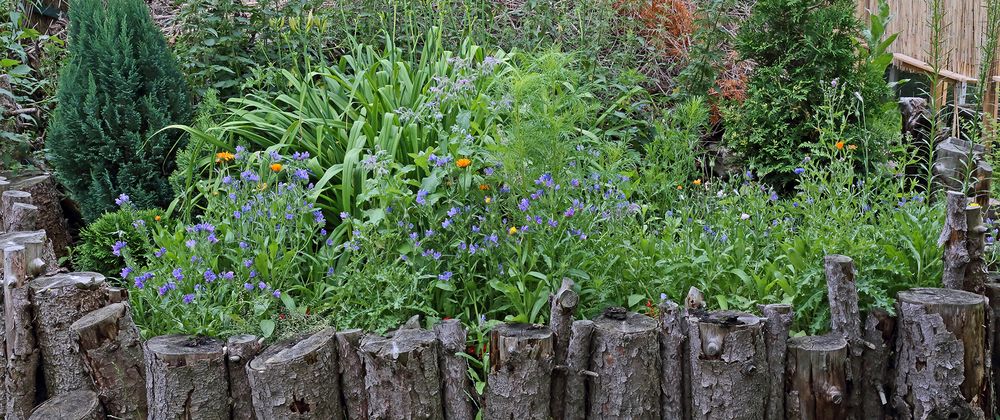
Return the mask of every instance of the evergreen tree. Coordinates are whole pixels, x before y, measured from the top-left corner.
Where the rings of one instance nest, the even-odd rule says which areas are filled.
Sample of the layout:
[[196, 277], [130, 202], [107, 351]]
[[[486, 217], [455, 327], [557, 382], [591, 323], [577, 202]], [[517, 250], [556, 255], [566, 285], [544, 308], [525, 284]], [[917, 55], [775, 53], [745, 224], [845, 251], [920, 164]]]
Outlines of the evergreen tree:
[[94, 220], [113, 206], [115, 197], [125, 193], [139, 209], [166, 205], [172, 198], [168, 177], [174, 168], [174, 152], [183, 146], [184, 138], [179, 130], [158, 131], [171, 124], [188, 124], [192, 113], [188, 87], [160, 31], [153, 22], [143, 0], [75, 0], [70, 10], [70, 36], [69, 61], [62, 71], [57, 97], [59, 102], [53, 117], [47, 143], [49, 158], [58, 178], [81, 207], [85, 219]]

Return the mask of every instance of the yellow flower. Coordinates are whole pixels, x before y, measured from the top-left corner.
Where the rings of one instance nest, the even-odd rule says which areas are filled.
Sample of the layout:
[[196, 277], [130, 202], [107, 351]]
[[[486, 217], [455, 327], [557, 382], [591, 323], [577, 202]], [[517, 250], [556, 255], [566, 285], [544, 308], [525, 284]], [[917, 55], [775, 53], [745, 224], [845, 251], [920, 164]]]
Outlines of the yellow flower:
[[702, 184], [702, 180], [701, 179], [697, 179], [693, 181], [693, 184], [696, 186], [700, 186]]
[[217, 153], [216, 154], [216, 163], [232, 161], [235, 157], [233, 153], [227, 152], [219, 152]]
[[274, 172], [278, 172], [282, 170], [283, 167], [282, 164], [278, 163], [274, 163], [270, 165], [270, 169]]
[[835, 147], [839, 150], [843, 150], [845, 143], [842, 141], [838, 141], [835, 145]]
[[465, 168], [471, 165], [472, 161], [469, 159], [465, 158], [461, 158], [456, 161], [456, 165], [460, 168]]
[[484, 200], [486, 204], [490, 204], [492, 201], [491, 197], [490, 196], [486, 196]]
[[517, 233], [517, 231], [518, 231], [516, 227], [513, 226], [509, 228], [508, 233], [508, 234], [512, 235]]
[[160, 215], [156, 215], [155, 217], [154, 215], [154, 219], [155, 221], [159, 221], [161, 220], [161, 216]]

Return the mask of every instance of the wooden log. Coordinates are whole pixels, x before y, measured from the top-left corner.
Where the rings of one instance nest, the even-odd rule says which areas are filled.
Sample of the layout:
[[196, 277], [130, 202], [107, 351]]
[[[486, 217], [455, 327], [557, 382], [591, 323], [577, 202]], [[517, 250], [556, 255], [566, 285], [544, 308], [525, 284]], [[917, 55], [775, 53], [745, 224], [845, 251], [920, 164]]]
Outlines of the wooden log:
[[848, 343], [840, 334], [833, 333], [823, 336], [794, 337], [788, 340], [787, 370], [788, 386], [786, 416], [787, 420], [840, 420], [848, 416], [848, 408], [846, 403], [848, 359]]
[[828, 298], [831, 316], [831, 331], [847, 340], [849, 355], [847, 377], [847, 388], [841, 389], [846, 405], [846, 413], [849, 418], [856, 418], [860, 416], [862, 403], [861, 396], [862, 385], [861, 380], [863, 370], [862, 357], [865, 346], [861, 337], [862, 326], [859, 308], [859, 300], [855, 280], [856, 272], [853, 261], [850, 257], [839, 255], [829, 255], [824, 258], [825, 275], [827, 280]]
[[862, 376], [862, 418], [866, 419], [879, 420], [885, 418], [889, 395], [891, 388], [890, 365], [895, 342], [895, 318], [884, 310], [874, 309], [867, 315], [863, 338], [866, 342], [872, 344], [870, 348], [865, 349], [862, 361], [864, 372]]
[[71, 325], [69, 329], [74, 352], [78, 354], [89, 377], [108, 415], [123, 418], [143, 419], [147, 417], [148, 411], [145, 388], [146, 383], [142, 344], [138, 330], [133, 321], [129, 306], [122, 303], [113, 303], [85, 315]]
[[658, 305], [660, 360], [661, 364], [660, 383], [660, 394], [661, 414], [662, 418], [686, 418], [687, 394], [689, 388], [686, 358], [687, 352], [687, 334], [686, 309], [671, 301], [665, 300]]
[[944, 246], [943, 263], [943, 284], [946, 288], [962, 290], [965, 284], [965, 273], [969, 258], [967, 244], [967, 217], [965, 213], [966, 205], [966, 199], [964, 194], [954, 191], [947, 191], [945, 224], [937, 243]]
[[918, 288], [898, 293], [897, 299], [898, 327], [895, 386], [893, 401], [894, 408], [903, 418], [924, 419], [930, 418], [965, 419], [984, 419], [980, 390], [985, 383], [985, 300], [983, 296], [959, 290], [926, 288]]
[[[935, 179], [935, 183], [939, 190], [952, 191], [961, 191], [965, 180], [965, 176], [969, 173], [971, 153], [965, 143], [953, 137], [951, 137], [939, 143], [935, 148], [934, 161], [932, 169]], [[965, 196], [964, 190], [961, 194]]]
[[439, 356], [439, 366], [441, 371], [443, 386], [444, 416], [448, 419], [467, 419], [475, 418], [476, 410], [470, 397], [475, 391], [468, 375], [469, 362], [459, 354], [465, 352], [467, 334], [464, 326], [457, 319], [449, 319], [441, 322], [434, 326], [434, 331], [441, 344], [441, 350]]
[[332, 420], [343, 419], [343, 409], [341, 405], [334, 329], [329, 327], [313, 334], [279, 342], [267, 348], [247, 366], [247, 371], [256, 417], [263, 420], [298, 419], [311, 419]]
[[551, 400], [551, 380], [554, 363], [554, 341], [552, 331], [542, 326], [527, 324], [500, 324], [493, 328], [490, 334], [490, 363], [486, 391], [484, 395], [484, 419], [548, 419]]
[[41, 352], [42, 368], [47, 389], [50, 397], [66, 392], [80, 389], [93, 390], [93, 382], [85, 370], [82, 358], [73, 349], [70, 326], [89, 312], [102, 308], [108, 304], [108, 297], [104, 275], [90, 272], [77, 272], [60, 274], [38, 278], [30, 282], [31, 297], [35, 308], [35, 328], [38, 345]]
[[10, 209], [4, 220], [4, 230], [9, 232], [20, 231], [30, 231], [36, 229], [36, 223], [38, 216], [38, 208], [33, 205], [25, 203], [14, 203]]
[[566, 370], [561, 368], [565, 366], [574, 314], [579, 301], [579, 296], [574, 290], [574, 284], [572, 280], [564, 278], [559, 290], [550, 297], [550, 326], [552, 331], [554, 344], [554, 365], [560, 367], [552, 372], [550, 414], [553, 418], [561, 419], [565, 416], [563, 412], [566, 384]]
[[26, 259], [28, 263], [28, 273], [33, 276], [44, 272], [47, 267], [57, 267], [58, 265], [55, 255], [52, 249], [52, 243], [48, 241], [46, 232], [42, 230], [35, 231], [23, 231], [0, 234], [0, 249], [8, 246], [15, 245], [23, 246], [25, 250]]
[[64, 393], [51, 398], [36, 408], [29, 419], [32, 420], [51, 420], [55, 419], [64, 420], [105, 420], [105, 414], [100, 403], [98, 396], [94, 391], [86, 390], [78, 390]]
[[689, 361], [691, 365], [691, 419], [701, 419], [758, 420], [766, 417], [766, 396], [770, 390], [763, 330], [764, 320], [750, 314], [728, 311], [717, 312], [692, 314], [688, 316], [689, 350]]
[[659, 330], [657, 321], [647, 316], [627, 311], [623, 308], [608, 308], [594, 322], [590, 368], [596, 375], [589, 383], [589, 401], [588, 418], [614, 418], [659, 419], [661, 414], [660, 387], [661, 366], [659, 348]]
[[63, 204], [64, 195], [52, 176], [46, 173], [10, 179], [13, 189], [29, 192], [32, 196], [32, 205], [38, 207], [39, 211], [36, 228], [41, 230], [45, 230], [53, 248], [55, 257], [59, 259], [68, 255], [68, 247], [72, 242], [72, 237], [68, 226], [66, 214], [63, 209]]
[[146, 383], [150, 420], [169, 419], [225, 419], [230, 418], [228, 398], [228, 385], [223, 341], [207, 338], [182, 335], [169, 335], [155, 337], [146, 342], [144, 348], [144, 356], [146, 367]]
[[241, 419], [252, 420], [256, 419], [252, 401], [251, 387], [249, 382], [247, 366], [262, 351], [262, 340], [254, 335], [243, 334], [229, 337], [226, 344], [227, 364], [227, 373], [229, 380], [229, 397], [231, 414], [233, 419]]
[[347, 418], [363, 420], [368, 419], [368, 410], [367, 393], [365, 387], [365, 379], [364, 362], [360, 354], [360, 343], [364, 333], [359, 329], [350, 329], [336, 332], [336, 340], [338, 349], [340, 374], [340, 385]]
[[443, 419], [443, 410], [438, 360], [439, 344], [433, 332], [421, 329], [400, 329], [391, 337], [382, 337], [375, 335], [366, 335], [361, 342], [360, 352], [364, 361], [365, 379], [365, 386], [368, 397], [369, 418], [400, 418]]
[[7, 232], [11, 232], [7, 227], [18, 222], [12, 214], [12, 209], [15, 204], [19, 203], [28, 204], [32, 204], [31, 194], [25, 191], [13, 190], [2, 191], [0, 195], [0, 220], [3, 220], [0, 224], [0, 230]]
[[563, 413], [566, 420], [584, 420], [587, 410], [586, 387], [586, 378], [593, 373], [588, 371], [592, 337], [594, 326], [593, 320], [578, 320], [573, 322], [571, 330], [571, 337], [567, 353], [567, 371]]
[[[990, 359], [990, 386], [992, 393], [992, 403], [996, 403], [1000, 398], [1000, 283], [991, 283], [986, 283], [986, 295], [988, 306], [988, 316], [987, 343], [986, 350], [987, 354]], [[997, 409], [994, 408], [993, 412], [996, 413]]]
[[7, 365], [4, 381], [6, 395], [5, 418], [9, 420], [27, 419], [36, 404], [38, 393], [37, 382], [40, 352], [37, 347], [32, 320], [34, 316], [27, 286], [27, 265], [25, 247], [18, 245], [4, 248], [4, 306]]
[[794, 317], [791, 304], [767, 304], [759, 307], [765, 319], [764, 323], [765, 345], [767, 352], [767, 364], [770, 381], [767, 399], [766, 417], [771, 419], [780, 418], [785, 412], [784, 406], [785, 398], [785, 367], [790, 325]]
[[975, 202], [984, 209], [990, 208], [990, 194], [992, 182], [992, 166], [987, 160], [982, 159], [976, 162], [976, 167], [974, 172], [975, 182], [974, 191], [975, 189]]
[[965, 267], [964, 280], [962, 290], [985, 295], [985, 284], [987, 280], [988, 268], [984, 256], [987, 228], [984, 224], [982, 215], [984, 208], [978, 204], [972, 203], [966, 207], [965, 211], [967, 231], [967, 253], [969, 260]]

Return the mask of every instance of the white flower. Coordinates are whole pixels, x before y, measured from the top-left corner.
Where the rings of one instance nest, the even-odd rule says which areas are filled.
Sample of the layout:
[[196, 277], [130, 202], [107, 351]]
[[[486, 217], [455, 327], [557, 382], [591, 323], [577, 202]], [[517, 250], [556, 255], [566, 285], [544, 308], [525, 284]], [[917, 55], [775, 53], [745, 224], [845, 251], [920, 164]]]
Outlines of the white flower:
[[746, 213], [742, 213], [740, 217], [741, 220], [747, 220], [751, 217], [750, 215]]

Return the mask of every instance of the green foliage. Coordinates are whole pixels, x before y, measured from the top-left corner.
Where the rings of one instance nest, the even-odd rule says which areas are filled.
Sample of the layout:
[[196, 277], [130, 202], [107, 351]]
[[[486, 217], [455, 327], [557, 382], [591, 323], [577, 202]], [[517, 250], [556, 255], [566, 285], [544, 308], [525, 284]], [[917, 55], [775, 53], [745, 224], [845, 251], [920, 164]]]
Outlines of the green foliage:
[[189, 122], [191, 110], [186, 84], [158, 28], [153, 24], [145, 4], [137, 0], [115, 1], [106, 5], [101, 0], [83, 0], [70, 11], [70, 62], [63, 68], [58, 95], [59, 104], [54, 115], [47, 143], [50, 161], [59, 180], [80, 206], [85, 219], [94, 220], [113, 206], [113, 198], [123, 193], [128, 194], [139, 208], [166, 206], [172, 197], [167, 177], [173, 170], [175, 150], [184, 146], [184, 138], [179, 131], [159, 132], [164, 126]]
[[[105, 213], [93, 222], [89, 224], [81, 231], [78, 245], [74, 246], [71, 253], [74, 268], [79, 271], [91, 271], [101, 273], [117, 273], [126, 266], [124, 257], [114, 255], [112, 249], [114, 244], [119, 241], [135, 244], [141, 243], [142, 237], [139, 229], [146, 225], [154, 225], [162, 222], [162, 212], [154, 209], [147, 210], [121, 210]], [[140, 260], [145, 265], [144, 258]], [[155, 219], [159, 216], [161, 220]], [[145, 256], [136, 256], [140, 258]]]
[[[704, 158], [701, 152], [701, 139], [708, 125], [709, 111], [702, 97], [693, 97], [666, 112], [664, 120], [657, 125], [657, 135], [649, 142], [643, 145], [644, 154], [639, 169], [640, 179], [635, 191], [644, 201], [651, 204], [662, 203], [666, 205], [691, 181], [701, 178], [701, 168], [699, 164]], [[656, 208], [661, 211], [669, 208]]]

